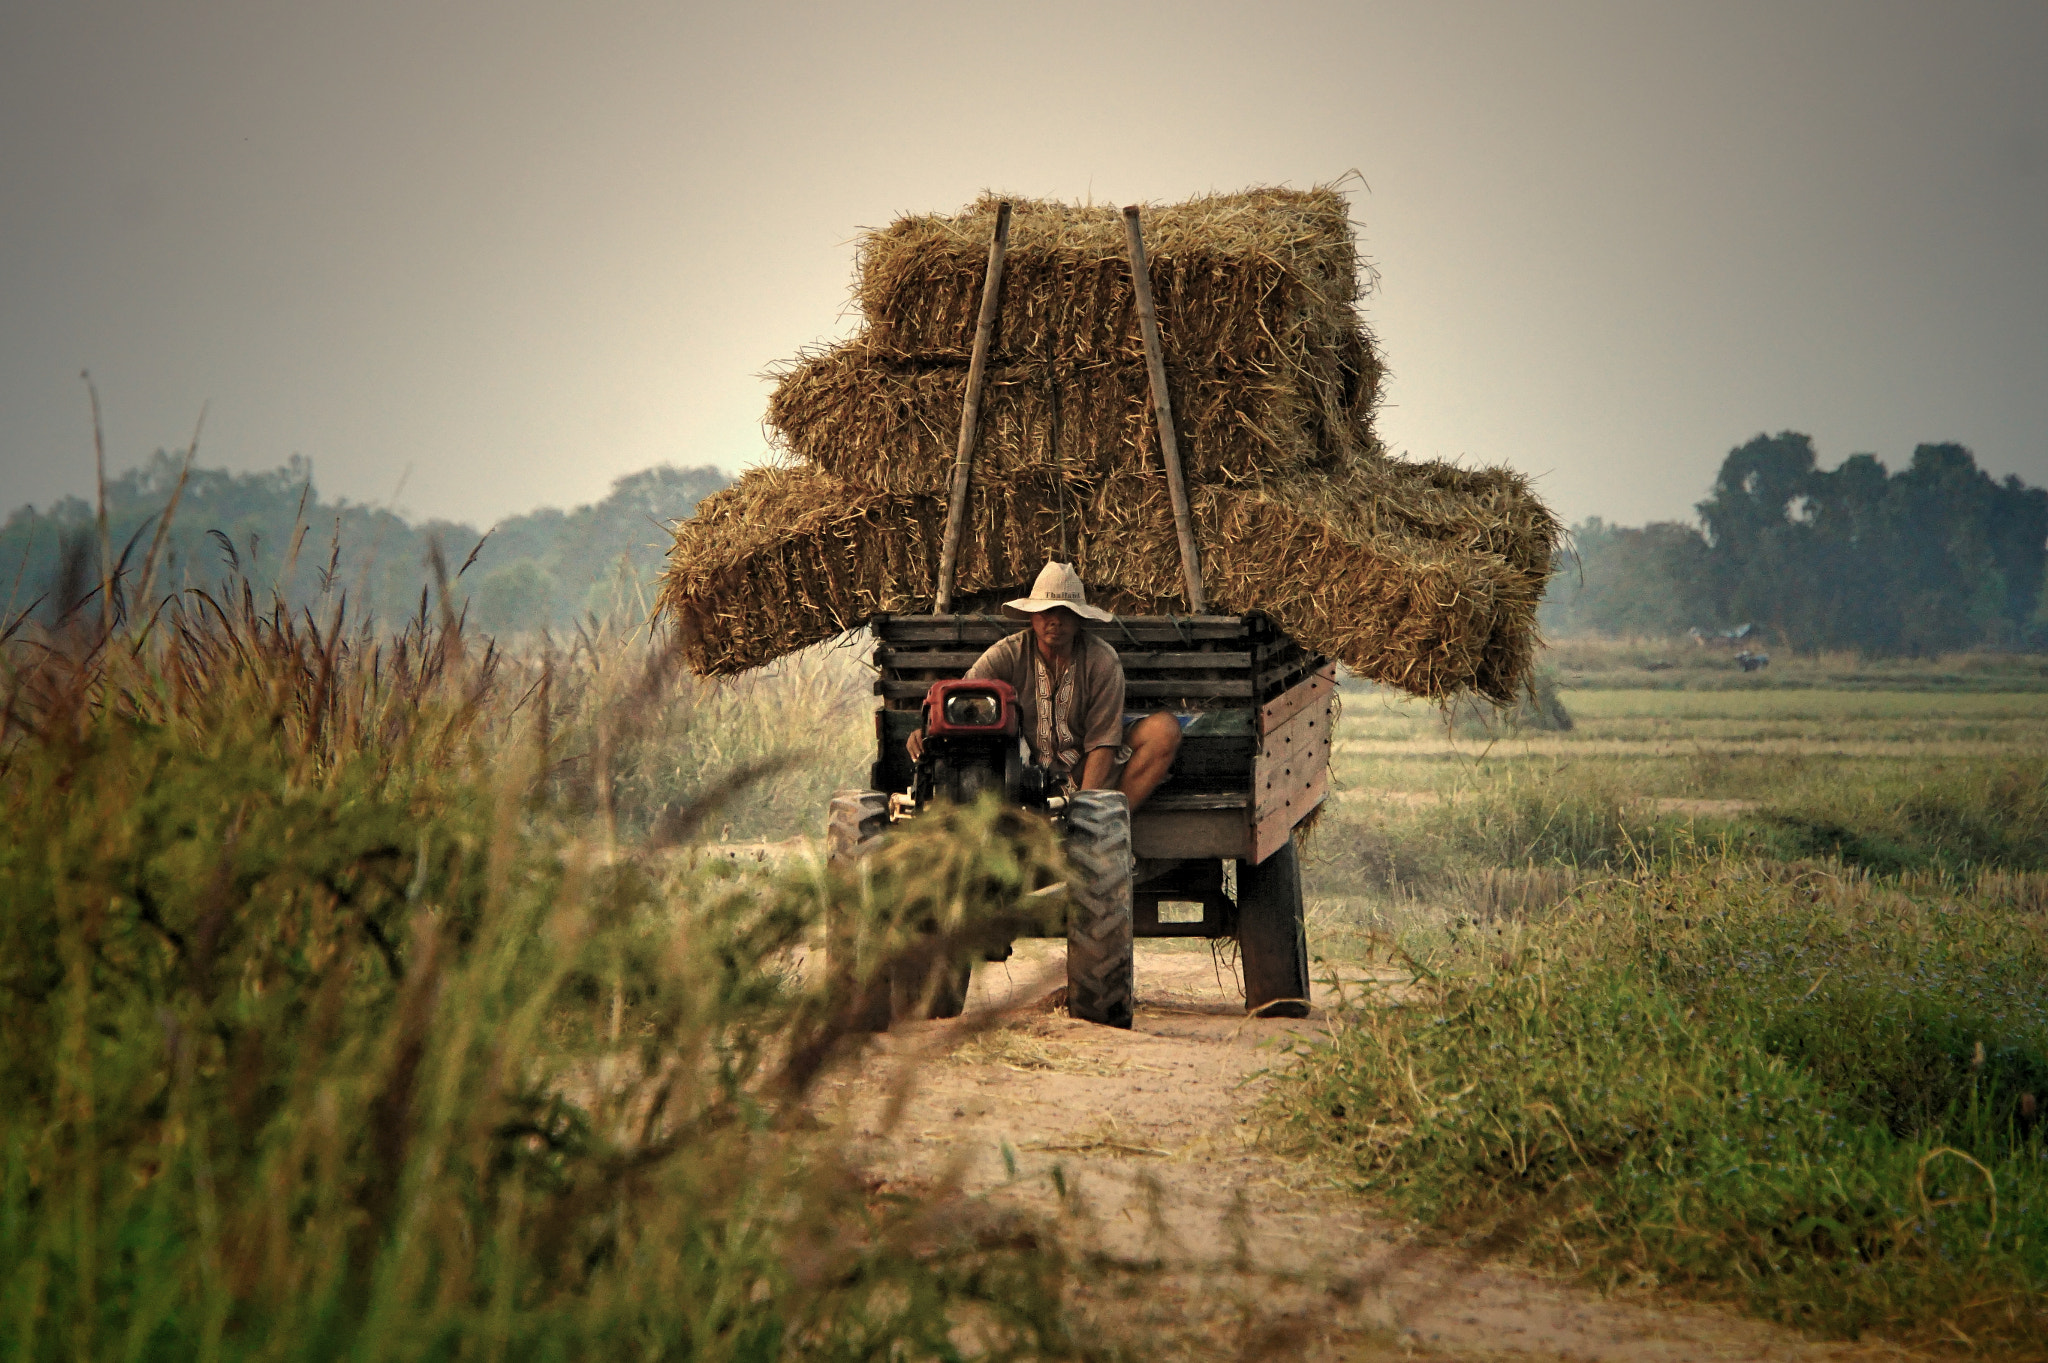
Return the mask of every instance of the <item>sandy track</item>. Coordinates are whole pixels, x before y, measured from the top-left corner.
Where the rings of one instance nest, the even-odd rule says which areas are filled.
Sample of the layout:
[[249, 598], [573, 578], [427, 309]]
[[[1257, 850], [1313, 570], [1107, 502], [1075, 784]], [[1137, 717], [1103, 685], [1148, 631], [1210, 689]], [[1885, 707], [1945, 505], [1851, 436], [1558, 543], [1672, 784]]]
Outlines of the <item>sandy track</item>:
[[1363, 1359], [1417, 1354], [1631, 1360], [1777, 1360], [1899, 1356], [1880, 1346], [1822, 1345], [1724, 1311], [1635, 1294], [1615, 1299], [1433, 1244], [1320, 1181], [1311, 1168], [1261, 1149], [1249, 1119], [1264, 1071], [1286, 1063], [1284, 1041], [1321, 1025], [1245, 1020], [1234, 973], [1207, 952], [1139, 944], [1139, 1010], [1131, 1032], [1096, 1027], [1029, 1004], [1059, 981], [1063, 960], [1058, 943], [1021, 943], [1017, 960], [978, 969], [970, 1009], [1024, 1005], [996, 1028], [976, 1031], [974, 1022], [917, 1024], [880, 1039], [860, 1070], [830, 1087], [822, 1116], [845, 1126], [859, 1156], [884, 1184], [923, 1191], [955, 1185], [980, 1216], [1050, 1216], [1084, 1264], [1076, 1303], [1110, 1328], [1156, 1345], [1163, 1357]]

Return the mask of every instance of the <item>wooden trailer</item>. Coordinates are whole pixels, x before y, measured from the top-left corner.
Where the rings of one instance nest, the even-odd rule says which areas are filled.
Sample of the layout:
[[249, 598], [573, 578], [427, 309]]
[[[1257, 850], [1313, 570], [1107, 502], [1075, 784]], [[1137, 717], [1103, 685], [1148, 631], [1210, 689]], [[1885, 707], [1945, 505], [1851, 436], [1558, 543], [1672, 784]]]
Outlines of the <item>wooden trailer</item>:
[[[1129, 821], [1132, 873], [1130, 936], [1237, 938], [1249, 1010], [1270, 1015], [1304, 1014], [1308, 985], [1299, 867], [1292, 836], [1326, 796], [1336, 702], [1334, 664], [1303, 648], [1263, 614], [1123, 617], [1088, 629], [1116, 649], [1126, 674], [1126, 709], [1190, 714], [1171, 776]], [[905, 791], [915, 775], [904, 740], [920, 724], [920, 707], [932, 681], [961, 677], [987, 646], [1025, 626], [996, 614], [880, 615], [872, 621], [879, 698], [872, 786], [878, 792]]]

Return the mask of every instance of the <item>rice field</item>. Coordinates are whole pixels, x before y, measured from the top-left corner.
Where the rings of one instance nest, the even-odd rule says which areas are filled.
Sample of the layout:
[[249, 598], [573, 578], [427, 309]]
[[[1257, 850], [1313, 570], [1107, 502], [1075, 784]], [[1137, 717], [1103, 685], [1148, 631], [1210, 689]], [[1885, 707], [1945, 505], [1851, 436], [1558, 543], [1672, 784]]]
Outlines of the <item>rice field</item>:
[[1819, 786], [1877, 786], [1934, 774], [1945, 766], [2030, 760], [2048, 762], [2048, 693], [1805, 689], [1682, 691], [1634, 689], [1565, 690], [1562, 695], [1575, 724], [1571, 731], [1486, 733], [1449, 725], [1436, 707], [1382, 689], [1347, 691], [1333, 765], [1340, 799], [1349, 802], [1411, 802], [1419, 793], [1442, 799], [1517, 775], [1553, 775], [1567, 767], [1649, 798], [1765, 802]]

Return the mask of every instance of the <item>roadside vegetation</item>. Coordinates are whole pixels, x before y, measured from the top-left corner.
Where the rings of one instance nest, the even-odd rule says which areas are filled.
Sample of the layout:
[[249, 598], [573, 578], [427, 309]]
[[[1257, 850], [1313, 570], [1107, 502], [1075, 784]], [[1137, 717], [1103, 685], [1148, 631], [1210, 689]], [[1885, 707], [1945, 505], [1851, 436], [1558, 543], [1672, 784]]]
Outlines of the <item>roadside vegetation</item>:
[[[799, 858], [780, 871], [749, 870], [696, 844], [821, 808], [845, 725], [866, 726], [837, 658], [809, 657], [740, 688], [703, 688], [675, 677], [663, 649], [616, 634], [509, 659], [431, 609], [383, 638], [353, 628], [338, 604], [297, 614], [242, 583], [212, 594], [185, 592], [149, 619], [124, 620], [92, 590], [53, 629], [18, 620], [0, 658], [0, 902], [0, 1350], [17, 1359], [445, 1358], [1058, 1358], [1107, 1356], [1098, 1330], [1080, 1339], [1063, 1304], [1070, 1271], [1056, 1241], [1013, 1219], [991, 1228], [942, 1188], [917, 1198], [878, 1191], [807, 1110], [820, 1079], [846, 1058], [892, 960], [931, 948], [905, 917], [943, 901], [951, 930], [973, 933], [1053, 851], [965, 817], [856, 884]], [[865, 932], [870, 970], [837, 984], [802, 963], [829, 913]]]
[[[592, 595], [571, 629], [521, 633], [511, 654], [461, 622], [461, 574], [444, 569], [402, 626], [351, 621], [337, 576], [282, 569], [311, 599], [271, 596], [245, 576], [127, 617], [121, 577], [87, 578], [75, 539], [53, 592], [0, 640], [0, 1030], [0, 1349], [19, 1359], [640, 1356], [687, 1359], [1115, 1357], [1123, 1345], [1074, 1315], [1080, 1273], [1058, 1231], [935, 1189], [876, 1186], [817, 1114], [894, 964], [930, 955], [929, 923], [970, 941], [1048, 869], [1053, 849], [988, 816], [928, 824], [858, 883], [756, 845], [813, 833], [833, 789], [863, 784], [873, 738], [869, 675], [855, 649], [820, 647], [734, 682], [695, 682], [640, 627], [646, 604], [626, 581]], [[1682, 1289], [1813, 1331], [2048, 1357], [2048, 675], [2038, 657], [1992, 653], [1867, 662], [1845, 654], [1780, 657], [1760, 673], [1690, 643], [1585, 640], [1555, 647], [1533, 701], [1511, 716], [1436, 709], [1348, 687], [1329, 803], [1307, 841], [1311, 951], [1352, 995], [1270, 1088], [1268, 1129], [1340, 1182], [1475, 1248], [1539, 1259], [1604, 1287]], [[807, 965], [829, 918], [857, 926], [861, 970], [849, 981]]]
[[[1337, 801], [1314, 832], [1310, 861], [1311, 951], [1355, 981], [1326, 1041], [1303, 1046], [1272, 1092], [1267, 1113], [1281, 1139], [1354, 1186], [1477, 1248], [1538, 1258], [1602, 1286], [1683, 1288], [1812, 1331], [2043, 1357], [2048, 1349], [2048, 792], [2048, 707], [2033, 658], [1923, 659], [1919, 691], [1877, 668], [1878, 687], [1747, 678], [1734, 690], [1707, 665], [1696, 688], [1658, 667], [1635, 687], [1563, 688], [1572, 727], [1463, 725], [1374, 691], [1349, 692], [1336, 746]], [[1562, 646], [1561, 676], [1612, 678], [1615, 645]]]
[[2041, 917], [1950, 888], [1912, 893], [1818, 870], [1778, 879], [1711, 856], [1680, 868], [1603, 880], [1539, 921], [1473, 924], [1422, 950], [1393, 949], [1400, 983], [1343, 1011], [1328, 1043], [1306, 1048], [1274, 1099], [1285, 1123], [1361, 1189], [1485, 1246], [1519, 1248], [1608, 1285], [1684, 1286], [1809, 1330], [2043, 1351], [2048, 1345], [2048, 1156], [2039, 1103], [2048, 1092], [2048, 940]]

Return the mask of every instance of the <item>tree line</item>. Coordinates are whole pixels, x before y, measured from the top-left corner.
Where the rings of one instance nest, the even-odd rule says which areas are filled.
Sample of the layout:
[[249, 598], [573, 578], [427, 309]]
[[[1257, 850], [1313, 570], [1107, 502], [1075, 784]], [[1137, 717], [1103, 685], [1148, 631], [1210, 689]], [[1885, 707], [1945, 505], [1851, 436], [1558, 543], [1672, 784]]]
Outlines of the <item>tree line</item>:
[[1700, 525], [1669, 522], [1622, 528], [1595, 518], [1576, 525], [1543, 609], [1547, 631], [1676, 637], [1696, 628], [1713, 634], [1748, 622], [1770, 644], [1797, 649], [1844, 649], [1879, 655], [1923, 655], [1970, 648], [2048, 648], [2048, 491], [1986, 474], [1966, 447], [1951, 443], [1918, 445], [1906, 467], [1892, 472], [1873, 454], [1854, 454], [1833, 469], [1820, 469], [1811, 437], [1789, 431], [1759, 436], [1730, 451], [1699, 511]]
[[[1575, 526], [1542, 609], [1547, 632], [1674, 637], [1750, 624], [1768, 645], [1801, 649], [1849, 649], [1877, 655], [1928, 654], [1975, 647], [2048, 649], [2048, 490], [1993, 478], [1958, 444], [1922, 444], [1897, 472], [1867, 453], [1822, 470], [1810, 436], [1790, 431], [1756, 437], [1729, 452], [1693, 523], [1667, 522], [1625, 528], [1593, 517]], [[298, 458], [259, 474], [194, 468], [187, 475], [155, 566], [156, 594], [245, 577], [301, 608], [345, 591], [353, 606], [388, 624], [415, 613], [435, 580], [434, 554], [472, 624], [490, 633], [571, 629], [590, 614], [643, 610], [668, 543], [664, 526], [731, 481], [716, 468], [661, 466], [618, 478], [605, 499], [571, 509], [545, 508], [501, 522], [487, 534], [469, 523], [432, 520], [417, 524], [377, 507], [320, 497], [309, 462]], [[9, 615], [38, 600], [45, 616], [61, 608], [61, 593], [96, 589], [100, 576], [98, 508], [78, 497], [43, 507], [21, 506], [0, 527], [0, 571], [10, 575]], [[107, 539], [133, 590], [183, 469], [179, 456], [161, 451], [106, 485]], [[68, 550], [76, 583], [62, 585]]]
[[[570, 629], [590, 614], [646, 610], [648, 585], [660, 569], [667, 544], [666, 522], [691, 515], [700, 499], [730, 482], [718, 468], [661, 466], [618, 478], [605, 499], [571, 509], [545, 508], [500, 522], [487, 533], [468, 523], [436, 520], [415, 524], [388, 510], [319, 496], [310, 464], [298, 456], [270, 472], [242, 473], [193, 467], [178, 488], [184, 460], [160, 450], [146, 463], [107, 481], [105, 501], [111, 561], [129, 598], [142, 589], [141, 574], [174, 495], [178, 498], [153, 569], [152, 598], [187, 588], [213, 590], [229, 579], [245, 579], [262, 589], [273, 588], [297, 610], [346, 594], [352, 616], [391, 625], [420, 611], [425, 591], [432, 611], [441, 608], [433, 593], [437, 574], [449, 580], [451, 599], [476, 627], [491, 633]], [[0, 567], [11, 581], [9, 617], [30, 606], [48, 620], [68, 605], [61, 597], [96, 592], [102, 578], [98, 506], [73, 496], [43, 508], [20, 506], [0, 526]]]

